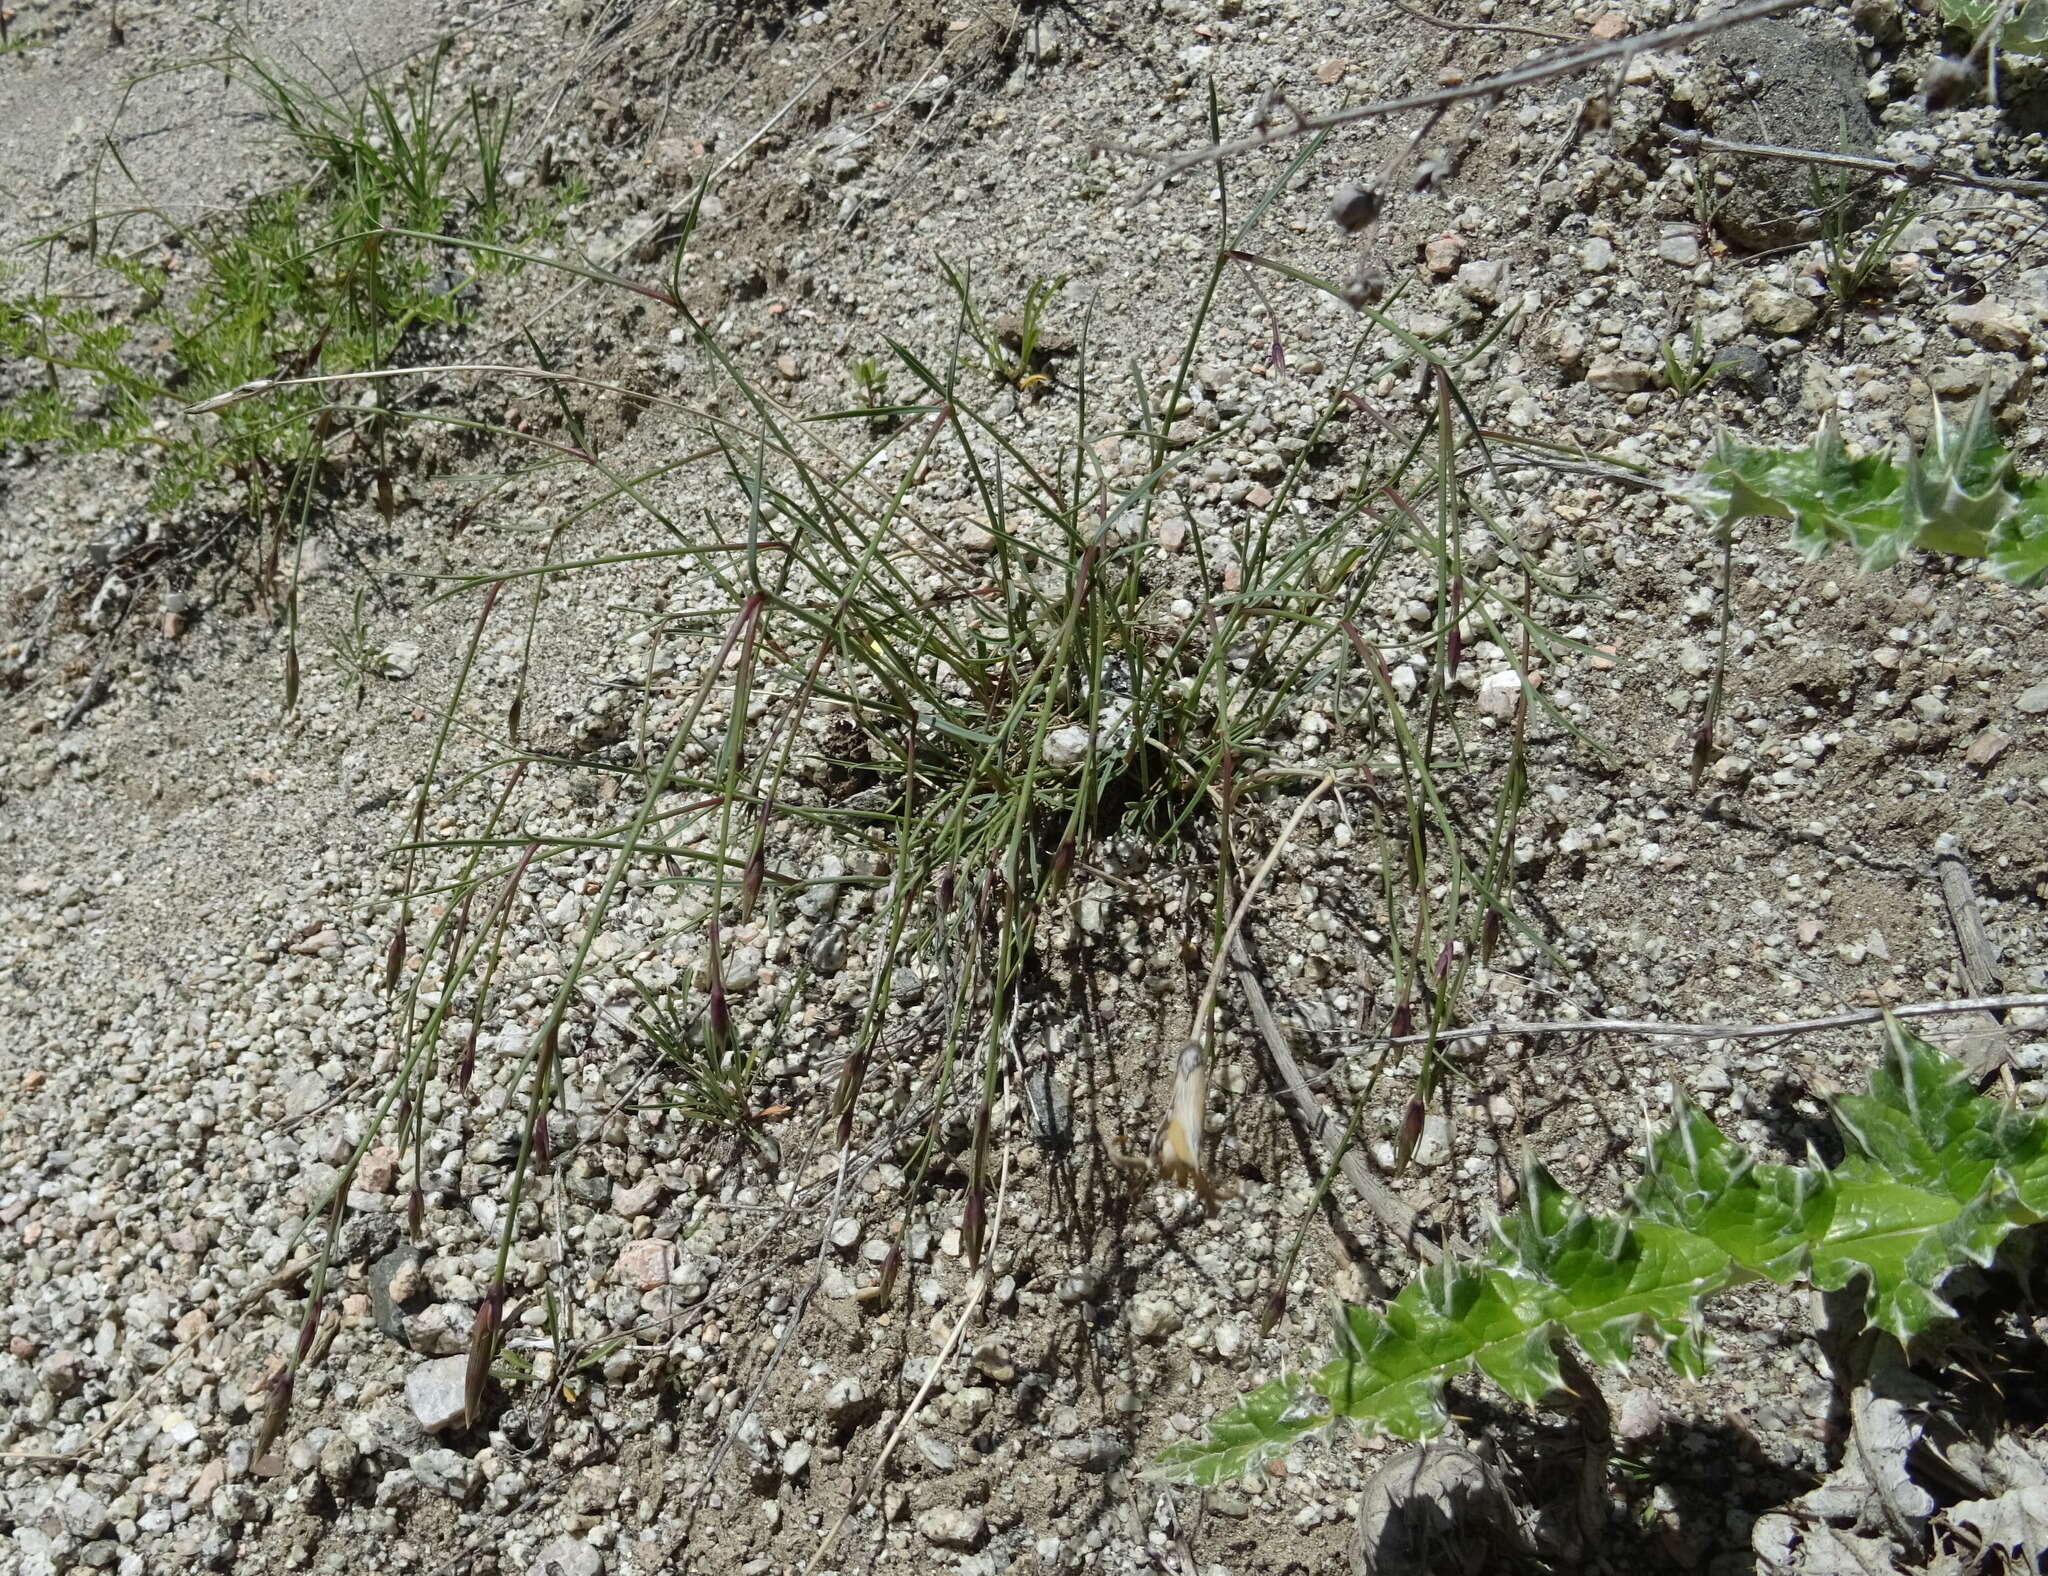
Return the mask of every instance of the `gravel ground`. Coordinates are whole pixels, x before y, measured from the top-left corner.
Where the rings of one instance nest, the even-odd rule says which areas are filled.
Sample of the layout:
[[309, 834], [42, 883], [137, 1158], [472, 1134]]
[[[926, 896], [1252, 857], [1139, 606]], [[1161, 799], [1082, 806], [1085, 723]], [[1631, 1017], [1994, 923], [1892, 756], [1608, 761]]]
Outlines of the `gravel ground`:
[[[318, 1242], [300, 1229], [373, 1124], [402, 1048], [384, 984], [416, 799], [476, 604], [432, 599], [421, 577], [531, 561], [537, 531], [571, 527], [561, 557], [646, 551], [660, 532], [559, 469], [475, 497], [489, 456], [427, 439], [389, 525], [364, 500], [339, 504], [299, 575], [301, 626], [328, 638], [364, 584], [387, 665], [365, 688], [314, 652], [294, 714], [280, 716], [281, 639], [231, 574], [171, 623], [144, 582], [120, 634], [32, 622], [41, 591], [140, 515], [141, 472], [115, 460], [7, 453], [0, 463], [0, 559], [14, 616], [0, 744], [0, 1401], [0, 1512], [19, 1571], [801, 1571], [931, 1377], [874, 1492], [837, 1531], [827, 1568], [1273, 1572], [1339, 1568], [1379, 1445], [1339, 1439], [1208, 1497], [1146, 1482], [1143, 1460], [1323, 1339], [1329, 1293], [1364, 1297], [1405, 1275], [1403, 1249], [1342, 1188], [1293, 1271], [1286, 1319], [1261, 1338], [1258, 1317], [1318, 1176], [1276, 1102], [1251, 1023], [1229, 997], [1210, 1118], [1220, 1210], [1161, 1186], [1133, 1196], [1119, 1146], [1157, 1122], [1200, 975], [1181, 952], [1211, 848], [1114, 843], [1080, 859], [1016, 1040], [1070, 1095], [1072, 1145], [1040, 1143], [1020, 1095], [1005, 1099], [1001, 1216], [985, 1280], [966, 1267], [957, 1169], [904, 1217], [901, 1138], [931, 1079], [937, 1005], [903, 982], [842, 1163], [829, 1114], [846, 1035], [881, 955], [879, 865], [857, 840], [793, 834], [773, 862], [798, 878], [726, 937], [725, 976], [747, 1035], [789, 1022], [754, 1092], [772, 1147], [689, 1122], [630, 1010], [705, 962], [702, 895], [636, 878], [594, 942], [587, 1029], [565, 1037], [553, 1174], [529, 1182], [513, 1234], [514, 1358], [473, 1429], [461, 1415], [469, 1334], [493, 1270], [525, 1092], [516, 1075], [604, 874], [597, 849], [537, 866], [519, 901], [471, 1092], [428, 1086], [417, 1152], [374, 1146], [353, 1179], [322, 1319], [275, 1461], [252, 1460], [267, 1387], [294, 1349]], [[1143, 476], [1124, 368], [1168, 380], [1196, 305], [1219, 211], [1205, 173], [1150, 188], [1143, 162], [1092, 145], [1200, 146], [1213, 82], [1228, 135], [1274, 87], [1307, 112], [1477, 79], [1540, 42], [1358, 6], [901, 7], [876, 0], [801, 11], [756, 4], [347, 8], [370, 60], [397, 60], [446, 25], [460, 78], [530, 106], [514, 156], [587, 178], [570, 239], [607, 267], [658, 273], [694, 181], [717, 172], [682, 276], [690, 304], [749, 377], [794, 409], [844, 406], [850, 360], [898, 340], [942, 358], [955, 321], [939, 258], [973, 269], [1000, 310], [1037, 274], [1062, 279], [1048, 318], [1103, 378], [1090, 451], [1117, 488]], [[1515, 873], [1547, 951], [1511, 939], [1466, 977], [1470, 1022], [1605, 1014], [1733, 1023], [1969, 993], [1933, 860], [1951, 851], [1970, 869], [2006, 990], [2048, 990], [2048, 599], [1928, 554], [1879, 575], [1793, 556], [1776, 521], [1736, 532], [1728, 748], [1694, 790], [1687, 763], [1714, 664], [1720, 552], [1692, 512], [1606, 468], [1516, 460], [1472, 484], [1504, 529], [1469, 541], [1475, 573], [1526, 560], [1549, 586], [1532, 611], [1572, 642], [1544, 665]], [[2041, 396], [2048, 285], [2039, 202], [1960, 188], [1924, 192], [1862, 305], [1829, 298], [1807, 169], [1679, 157], [1661, 122], [1741, 140], [1859, 148], [2037, 179], [2048, 171], [2022, 108], [1926, 113], [1914, 92], [1935, 51], [1927, 16], [1862, 0], [1626, 63], [1613, 83], [1562, 79], [1447, 116], [1417, 151], [1438, 173], [1358, 242], [1330, 222], [1331, 196], [1402, 150], [1410, 123], [1344, 129], [1282, 190], [1246, 247], [1341, 282], [1369, 262], [1405, 286], [1395, 321], [1471, 353], [1467, 391], [1487, 427], [1682, 473], [1722, 429], [1793, 445], [1831, 411], [1856, 443], [1925, 437], [1932, 408], [1988, 394], [2024, 466], [2048, 467]], [[1461, 1058], [1397, 1192], [1449, 1241], [1480, 1231], [1526, 1145], [1573, 1188], [1617, 1198], [1643, 1121], [1683, 1087], [1749, 1145], [1795, 1156], [1871, 1060], [1869, 1035], [1768, 1042], [1498, 1037]], [[523, 715], [554, 770], [494, 767], [526, 631], [490, 624], [425, 829], [446, 840], [504, 823], [594, 837], [631, 807], [607, 767], [682, 723], [704, 653], [672, 633], [724, 593], [674, 561], [563, 577], [536, 620]], [[1694, 1386], [1648, 1361], [1608, 1394], [1630, 1478], [1579, 1568], [1751, 1569], [1750, 1524], [1825, 1473], [1841, 1418], [1806, 1297], [1765, 1290], [1727, 1299], [1721, 1367]], [[1150, 617], [1184, 622], [1340, 389], [1361, 397], [1305, 492], [1311, 520], [1435, 398], [1407, 378], [1351, 383], [1358, 319], [1331, 297], [1249, 269], [1226, 273], [1177, 430], [1192, 442], [1236, 420], [1160, 516]], [[1339, 792], [1304, 820], [1248, 926], [1250, 948], [1313, 1067], [1320, 1030], [1387, 1021], [1397, 993], [1362, 801]], [[25, 5], [13, 28], [39, 47], [0, 63], [11, 236], [78, 214], [89, 153], [131, 72], [200, 53], [208, 27], [170, 7], [123, 9], [126, 43], [108, 48], [101, 7]], [[644, 300], [525, 280], [484, 303], [473, 347], [488, 360], [527, 323], [565, 368], [699, 401], [717, 384], [710, 360]], [[128, 149], [181, 202], [214, 203], [289, 173], [231, 97], [130, 106], [152, 130], [210, 124], [203, 159]], [[1503, 762], [1517, 681], [1509, 653], [1473, 629], [1452, 699], [1473, 798]], [[1568, 1480], [1569, 1429], [1466, 1386], [1456, 1408], [1540, 1497]], [[1050, 388], [989, 406], [1026, 455], [1071, 453], [1078, 361], [1059, 356]], [[1426, 694], [1434, 570], [1396, 564], [1375, 638], [1414, 647], [1390, 682]], [[603, 395], [584, 414], [607, 465], [629, 475], [674, 457], [677, 426]], [[912, 489], [934, 539], [970, 558], [990, 547], [957, 462], [942, 461]], [[1668, 4], [1551, 13], [1483, 0], [1473, 17], [1604, 39], [1669, 21]], [[1344, 751], [1343, 716], [1312, 698], [1268, 741], [1274, 760], [1310, 773]], [[647, 486], [671, 517], [725, 529], [729, 480], [689, 466]], [[254, 7], [257, 33], [348, 58], [323, 8]], [[1369, 1101], [1368, 1147], [1387, 1159], [1418, 1066], [1392, 1059]], [[2048, 1017], [2006, 1027], [2018, 1098], [2048, 1099]], [[1662, 346], [1692, 331], [1722, 370], [1688, 399], [1659, 384]], [[545, 399], [486, 385], [491, 417], [550, 431]], [[1271, 149], [1231, 167], [1233, 214], [1285, 168]], [[578, 1373], [555, 1372], [548, 1297], [572, 1313]], [[871, 1295], [900, 1226], [911, 1264], [886, 1312]], [[1241, 847], [1263, 852], [1296, 800], [1251, 810]], [[415, 932], [400, 976], [440, 988]], [[417, 891], [461, 863], [431, 855]]]

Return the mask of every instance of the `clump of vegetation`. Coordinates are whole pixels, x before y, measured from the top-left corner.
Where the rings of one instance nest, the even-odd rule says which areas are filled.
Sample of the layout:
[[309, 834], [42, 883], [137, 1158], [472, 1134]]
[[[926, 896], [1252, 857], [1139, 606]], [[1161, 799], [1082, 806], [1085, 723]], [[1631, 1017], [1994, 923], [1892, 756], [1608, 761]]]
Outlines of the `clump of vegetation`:
[[1677, 490], [1723, 530], [1742, 516], [1765, 516], [1793, 521], [1792, 546], [1812, 558], [1840, 541], [1854, 547], [1866, 569], [1886, 568], [1912, 547], [1986, 559], [1999, 578], [2023, 587], [2048, 579], [2048, 478], [2023, 475], [1996, 436], [1987, 398], [1980, 397], [1959, 422], [1937, 405], [1927, 447], [1918, 453], [1908, 441], [1897, 459], [1882, 453], [1852, 457], [1831, 420], [1805, 449], [1783, 450], [1753, 446], [1724, 431], [1704, 468]]
[[942, 260], [941, 269], [960, 302], [963, 324], [974, 345], [981, 365], [996, 379], [1023, 393], [1035, 392], [1051, 381], [1042, 364], [1052, 349], [1045, 313], [1067, 280], [1035, 275], [1026, 285], [1017, 311], [991, 319], [987, 317], [975, 292], [971, 275]]
[[1336, 1354], [1317, 1371], [1277, 1377], [1211, 1422], [1207, 1437], [1168, 1449], [1154, 1464], [1158, 1476], [1211, 1486], [1237, 1476], [1342, 1420], [1407, 1439], [1428, 1439], [1446, 1426], [1445, 1384], [1477, 1370], [1521, 1403], [1537, 1405], [1565, 1389], [1562, 1354], [1572, 1348], [1609, 1369], [1629, 1367], [1638, 1335], [1649, 1335], [1681, 1375], [1700, 1376], [1713, 1353], [1704, 1308], [1711, 1297], [1748, 1282], [1805, 1280], [1824, 1291], [1862, 1285], [1860, 1307], [1871, 1328], [1909, 1344], [1952, 1315], [1942, 1287], [1964, 1265], [1987, 1266], [2009, 1234], [2048, 1216], [2048, 1120], [1976, 1092], [1960, 1064], [1891, 1021], [1868, 1095], [1843, 1095], [1834, 1106], [1846, 1153], [1839, 1164], [1780, 1165], [1757, 1161], [1676, 1092], [1673, 1119], [1648, 1137], [1644, 1177], [1621, 1210], [1601, 1214], [1572, 1196], [1536, 1161], [1525, 1162], [1520, 1208], [1494, 1223], [1483, 1246], [1426, 1268], [1384, 1309], [1350, 1306], [1339, 1321]]
[[[491, 107], [474, 94], [451, 103], [441, 89], [439, 54], [394, 91], [372, 84], [357, 97], [305, 82], [245, 53], [232, 66], [314, 170], [307, 179], [265, 195], [225, 218], [180, 227], [146, 209], [94, 221], [94, 268], [81, 280], [14, 279], [0, 301], [0, 354], [32, 370], [28, 382], [0, 401], [0, 443], [50, 444], [68, 452], [145, 449], [155, 455], [150, 502], [160, 510], [223, 492], [255, 518], [287, 513], [292, 484], [345, 444], [370, 458], [388, 503], [390, 466], [378, 412], [339, 409], [319, 385], [289, 389], [263, 404], [228, 408], [208, 425], [173, 421], [184, 408], [259, 378], [384, 367], [416, 357], [434, 331], [454, 328], [472, 311], [481, 277], [517, 272], [522, 260], [502, 248], [546, 234], [575, 191], [529, 195], [512, 189], [503, 167], [511, 106]], [[146, 216], [171, 232], [170, 242], [124, 253], [116, 241], [124, 224]]]

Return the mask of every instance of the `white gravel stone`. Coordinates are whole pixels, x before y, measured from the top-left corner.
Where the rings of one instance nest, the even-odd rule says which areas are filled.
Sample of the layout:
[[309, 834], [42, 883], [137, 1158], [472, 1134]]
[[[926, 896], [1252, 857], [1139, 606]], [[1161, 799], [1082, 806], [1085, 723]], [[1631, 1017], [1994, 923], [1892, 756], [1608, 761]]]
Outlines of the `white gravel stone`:
[[920, 1513], [916, 1519], [917, 1530], [929, 1542], [944, 1548], [970, 1552], [979, 1546], [986, 1533], [986, 1518], [980, 1510], [969, 1507], [936, 1507]]
[[441, 1357], [419, 1365], [408, 1374], [405, 1387], [407, 1401], [420, 1428], [430, 1434], [440, 1432], [461, 1422], [464, 1415], [468, 1360], [466, 1354]]

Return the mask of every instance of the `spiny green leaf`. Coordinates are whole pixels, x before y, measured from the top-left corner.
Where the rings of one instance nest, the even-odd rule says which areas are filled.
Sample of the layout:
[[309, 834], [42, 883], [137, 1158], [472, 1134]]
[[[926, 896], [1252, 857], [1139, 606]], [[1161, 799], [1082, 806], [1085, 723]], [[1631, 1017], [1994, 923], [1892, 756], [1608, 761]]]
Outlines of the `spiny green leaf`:
[[2022, 477], [1995, 433], [1988, 397], [1982, 396], [1957, 419], [1937, 405], [1928, 446], [1918, 454], [1907, 443], [1899, 460], [1880, 454], [1851, 456], [1831, 417], [1805, 450], [1755, 448], [1724, 431], [1702, 471], [1672, 489], [1719, 527], [1752, 514], [1790, 520], [1794, 549], [1814, 558], [1838, 541], [1854, 547], [1865, 569], [1883, 569], [1911, 547], [1989, 559], [1999, 577], [2024, 586], [2048, 577], [2048, 518], [2041, 478]]
[[1816, 1157], [1801, 1167], [1757, 1163], [1680, 1095], [1669, 1123], [1648, 1137], [1644, 1178], [1620, 1214], [1594, 1213], [1534, 1161], [1525, 1165], [1521, 1209], [1494, 1224], [1480, 1253], [1424, 1268], [1384, 1309], [1346, 1308], [1334, 1358], [1305, 1380], [1275, 1381], [1217, 1420], [1208, 1439], [1176, 1447], [1155, 1464], [1158, 1475], [1210, 1484], [1286, 1448], [1297, 1437], [1339, 1416], [1403, 1438], [1423, 1439], [1445, 1426], [1444, 1385], [1477, 1371], [1520, 1401], [1534, 1403], [1561, 1388], [1560, 1343], [1571, 1342], [1598, 1364], [1627, 1365], [1640, 1334], [1654, 1335], [1677, 1371], [1697, 1377], [1710, 1357], [1703, 1308], [1713, 1294], [1759, 1276], [1785, 1283], [1803, 1274], [1823, 1290], [1861, 1283], [1867, 1318], [1905, 1343], [1952, 1314], [1941, 1290], [1963, 1264], [1987, 1265], [2012, 1231], [2048, 1216], [2048, 1122], [1976, 1092], [1959, 1064], [1892, 1022], [1867, 1095], [1842, 1097], [1835, 1108], [1848, 1153], [1832, 1171]]
[[1268, 1382], [1210, 1422], [1207, 1436], [1172, 1447], [1157, 1457], [1154, 1473], [1174, 1480], [1210, 1486], [1240, 1477], [1267, 1460], [1284, 1454], [1300, 1437], [1329, 1423], [1329, 1414], [1320, 1397], [1294, 1377], [1284, 1376]]
[[1802, 1271], [1809, 1242], [1823, 1234], [1834, 1207], [1832, 1179], [1824, 1168], [1761, 1164], [1728, 1138], [1678, 1089], [1671, 1123], [1649, 1137], [1644, 1179], [1635, 1196], [1643, 1218], [1708, 1238], [1748, 1272], [1783, 1284]]

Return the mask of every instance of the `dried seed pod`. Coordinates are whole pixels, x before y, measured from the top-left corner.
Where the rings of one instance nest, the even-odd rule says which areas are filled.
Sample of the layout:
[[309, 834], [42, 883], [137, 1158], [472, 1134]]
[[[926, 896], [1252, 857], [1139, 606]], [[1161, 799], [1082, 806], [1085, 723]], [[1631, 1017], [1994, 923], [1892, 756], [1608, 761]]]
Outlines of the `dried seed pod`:
[[1335, 223], [1346, 232], [1355, 232], [1374, 222], [1380, 215], [1382, 208], [1382, 197], [1373, 189], [1353, 183], [1346, 183], [1338, 188], [1332, 199], [1331, 216]]
[[406, 927], [401, 921], [387, 948], [383, 985], [387, 994], [394, 989], [402, 970], [406, 949]]
[[424, 1197], [421, 1189], [415, 1185], [409, 1190], [407, 1215], [408, 1223], [408, 1234], [416, 1243], [421, 1237], [424, 1219]]
[[1384, 269], [1374, 262], [1364, 262], [1344, 287], [1343, 300], [1355, 310], [1379, 302], [1387, 294], [1388, 282]]

